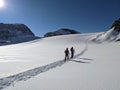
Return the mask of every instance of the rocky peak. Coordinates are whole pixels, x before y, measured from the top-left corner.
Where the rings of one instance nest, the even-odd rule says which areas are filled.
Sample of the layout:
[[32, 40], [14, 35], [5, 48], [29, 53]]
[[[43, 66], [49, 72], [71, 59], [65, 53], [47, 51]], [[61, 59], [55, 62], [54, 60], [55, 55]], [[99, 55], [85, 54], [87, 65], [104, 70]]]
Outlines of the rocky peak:
[[114, 22], [111, 28], [115, 27], [114, 28], [114, 30], [120, 32], [120, 18]]

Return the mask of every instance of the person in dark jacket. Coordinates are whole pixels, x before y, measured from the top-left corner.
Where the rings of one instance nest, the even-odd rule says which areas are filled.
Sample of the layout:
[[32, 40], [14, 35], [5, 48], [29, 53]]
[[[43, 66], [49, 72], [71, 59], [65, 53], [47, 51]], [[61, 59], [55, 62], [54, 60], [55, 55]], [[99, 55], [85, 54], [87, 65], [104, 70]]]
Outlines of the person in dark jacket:
[[65, 61], [69, 59], [69, 49], [67, 47], [65, 51], [64, 50], [65, 56]]
[[72, 46], [70, 50], [71, 52], [71, 58], [75, 57], [74, 56], [75, 51], [73, 47]]

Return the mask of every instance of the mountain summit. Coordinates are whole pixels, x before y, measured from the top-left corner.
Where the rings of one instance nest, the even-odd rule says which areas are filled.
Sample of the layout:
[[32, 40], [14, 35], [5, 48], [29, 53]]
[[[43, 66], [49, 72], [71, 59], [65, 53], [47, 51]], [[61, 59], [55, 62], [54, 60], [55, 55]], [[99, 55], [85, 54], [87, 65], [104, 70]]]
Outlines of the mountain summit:
[[114, 30], [120, 32], [120, 18], [114, 22], [111, 28], [115, 27], [114, 28]]

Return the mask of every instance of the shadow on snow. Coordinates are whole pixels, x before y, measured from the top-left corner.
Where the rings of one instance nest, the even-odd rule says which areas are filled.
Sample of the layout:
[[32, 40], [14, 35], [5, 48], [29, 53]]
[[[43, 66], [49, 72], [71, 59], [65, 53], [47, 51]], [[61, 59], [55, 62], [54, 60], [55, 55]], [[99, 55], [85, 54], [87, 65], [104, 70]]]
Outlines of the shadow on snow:
[[84, 58], [79, 58], [77, 59], [87, 60], [92, 61], [94, 59]]
[[79, 61], [75, 60], [71, 60], [71, 61], [79, 63], [91, 63], [89, 62]]
[[83, 58], [77, 58], [79, 59], [75, 59], [71, 60], [71, 61], [79, 63], [91, 63], [89, 62], [85, 62], [88, 61], [93, 61], [93, 59]]

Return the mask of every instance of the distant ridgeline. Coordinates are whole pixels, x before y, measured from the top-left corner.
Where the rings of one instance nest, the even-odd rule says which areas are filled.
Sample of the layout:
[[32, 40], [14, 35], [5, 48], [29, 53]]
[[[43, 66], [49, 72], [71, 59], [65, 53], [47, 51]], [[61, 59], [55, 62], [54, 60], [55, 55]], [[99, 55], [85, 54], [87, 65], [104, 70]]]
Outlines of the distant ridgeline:
[[26, 25], [22, 24], [6, 24], [0, 23], [0, 43], [11, 43], [22, 42], [30, 40], [35, 39], [35, 35], [33, 33]]
[[44, 35], [44, 37], [48, 37], [55, 36], [62, 35], [75, 34], [80, 34], [80, 32], [70, 29], [64, 28], [58, 30], [53, 32], [49, 32]]

